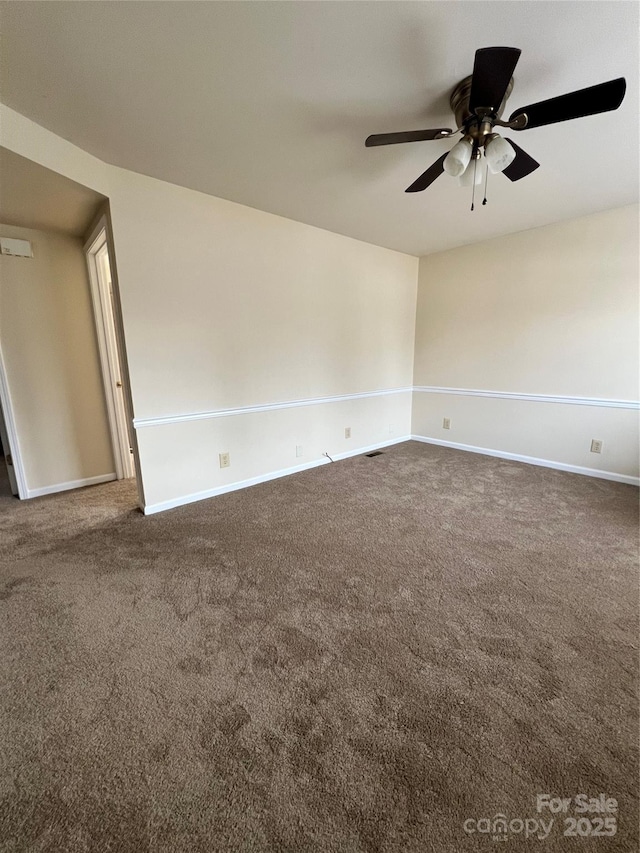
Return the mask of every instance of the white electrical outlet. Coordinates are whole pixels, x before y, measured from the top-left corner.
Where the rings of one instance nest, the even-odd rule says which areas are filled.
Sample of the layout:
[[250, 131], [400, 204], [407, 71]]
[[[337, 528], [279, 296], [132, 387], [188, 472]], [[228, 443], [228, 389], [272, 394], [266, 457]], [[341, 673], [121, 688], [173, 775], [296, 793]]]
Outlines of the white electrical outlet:
[[346, 427], [345, 430], [345, 439], [347, 439], [351, 438], [351, 427]]
[[296, 457], [302, 457], [303, 455], [303, 446], [301, 445], [297, 445], [296, 448]]
[[451, 421], [450, 418], [443, 418], [443, 423], [442, 425], [443, 429], [450, 429], [451, 425]]
[[590, 451], [593, 453], [602, 453], [603, 441], [601, 440], [592, 439]]
[[394, 430], [393, 424], [389, 424], [389, 434], [393, 434]]
[[219, 453], [219, 464], [220, 468], [225, 468], [230, 467], [230, 456], [229, 452]]

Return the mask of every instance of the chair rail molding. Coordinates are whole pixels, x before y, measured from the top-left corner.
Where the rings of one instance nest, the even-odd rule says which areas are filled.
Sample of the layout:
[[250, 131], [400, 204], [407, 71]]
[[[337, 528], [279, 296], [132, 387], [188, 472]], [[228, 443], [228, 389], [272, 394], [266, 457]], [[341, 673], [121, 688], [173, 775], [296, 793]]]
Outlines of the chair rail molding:
[[414, 390], [412, 386], [405, 386], [396, 388], [341, 395], [311, 398], [232, 408], [154, 417], [134, 418], [133, 425], [135, 429], [168, 424], [242, 415], [256, 413], [341, 402], [406, 393], [410, 393]]
[[483, 397], [502, 399], [519, 400], [535, 402], [576, 405], [610, 408], [616, 408], [640, 410], [640, 401], [572, 396], [538, 394], [515, 392], [496, 391], [481, 389], [458, 388], [434, 386], [414, 386], [414, 391], [423, 393]]
[[483, 389], [457, 388], [434, 386], [404, 386], [401, 387], [340, 395], [319, 397], [260, 404], [231, 408], [148, 417], [138, 417], [133, 419], [133, 427], [137, 429], [168, 424], [235, 416], [286, 409], [333, 403], [413, 392], [424, 393], [481, 397], [549, 403], [640, 410], [640, 401], [572, 396], [536, 394], [517, 392], [495, 391]]

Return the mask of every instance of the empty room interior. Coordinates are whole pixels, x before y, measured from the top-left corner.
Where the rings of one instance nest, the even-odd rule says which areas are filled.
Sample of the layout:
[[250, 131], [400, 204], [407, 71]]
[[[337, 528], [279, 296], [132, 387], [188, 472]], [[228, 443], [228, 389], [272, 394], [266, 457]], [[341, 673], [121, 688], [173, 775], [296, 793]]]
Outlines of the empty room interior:
[[286, 851], [290, 853], [455, 853], [495, 849], [638, 850], [639, 434], [639, 5], [634, 2], [334, 1], [2, 2], [0, 6], [0, 790], [0, 850], [12, 853]]

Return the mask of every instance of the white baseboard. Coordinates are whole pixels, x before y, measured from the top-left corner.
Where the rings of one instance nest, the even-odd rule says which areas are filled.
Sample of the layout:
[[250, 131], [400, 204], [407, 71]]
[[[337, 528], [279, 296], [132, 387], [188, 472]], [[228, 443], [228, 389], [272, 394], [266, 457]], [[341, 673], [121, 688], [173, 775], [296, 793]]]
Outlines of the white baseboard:
[[105, 474], [77, 480], [27, 490], [26, 498], [33, 498], [55, 493], [113, 481], [117, 478], [115, 473]]
[[[249, 487], [327, 464], [332, 460], [322, 457], [293, 467], [278, 470], [252, 478], [186, 495], [153, 504], [146, 505], [143, 509], [145, 516], [163, 511]], [[411, 436], [406, 435], [401, 437], [338, 454], [332, 455], [333, 461], [338, 461], [411, 440]]]
[[563, 463], [555, 461], [497, 450], [485, 448], [439, 439], [416, 435], [411, 435], [412, 440], [425, 443], [506, 459], [583, 475], [637, 486], [640, 485], [640, 478], [622, 474]]

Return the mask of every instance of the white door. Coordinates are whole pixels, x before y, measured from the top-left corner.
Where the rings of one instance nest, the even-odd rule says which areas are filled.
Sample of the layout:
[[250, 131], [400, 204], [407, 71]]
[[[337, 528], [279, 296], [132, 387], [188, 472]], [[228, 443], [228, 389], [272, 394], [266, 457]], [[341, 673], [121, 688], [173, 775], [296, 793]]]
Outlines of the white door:
[[96, 237], [92, 239], [86, 248], [98, 342], [116, 470], [118, 479], [135, 477], [135, 470], [133, 451], [130, 441], [128, 420], [115, 324], [112, 279], [107, 242], [106, 229], [102, 228]]
[[121, 450], [124, 477], [131, 477], [135, 476], [133, 453], [130, 442], [121, 369], [118, 350], [114, 316], [113, 289], [107, 245], [105, 243], [96, 255], [100, 295], [105, 327], [110, 379], [113, 394], [119, 443]]

